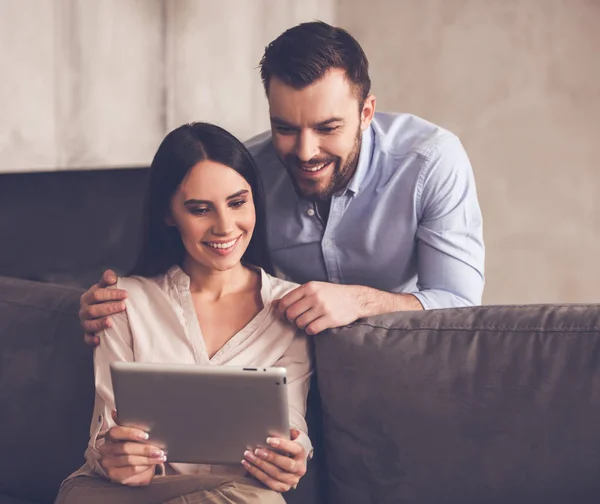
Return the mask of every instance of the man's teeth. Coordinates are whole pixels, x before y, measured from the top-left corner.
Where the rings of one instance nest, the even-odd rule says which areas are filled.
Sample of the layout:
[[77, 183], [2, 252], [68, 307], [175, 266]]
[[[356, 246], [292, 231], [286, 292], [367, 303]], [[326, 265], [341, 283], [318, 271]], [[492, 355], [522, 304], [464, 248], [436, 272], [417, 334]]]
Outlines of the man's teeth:
[[212, 243], [208, 242], [207, 244], [211, 247], [217, 249], [226, 249], [230, 248], [236, 243], [237, 239], [232, 240], [232, 241], [224, 243]]
[[315, 172], [320, 170], [325, 167], [327, 163], [325, 163], [320, 165], [312, 167], [302, 167], [303, 170], [311, 172]]

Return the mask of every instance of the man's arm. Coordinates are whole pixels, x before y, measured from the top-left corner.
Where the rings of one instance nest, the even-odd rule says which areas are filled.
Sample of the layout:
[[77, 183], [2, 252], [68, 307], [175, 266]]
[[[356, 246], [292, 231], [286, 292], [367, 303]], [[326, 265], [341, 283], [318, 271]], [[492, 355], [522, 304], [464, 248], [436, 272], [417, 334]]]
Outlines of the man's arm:
[[417, 208], [419, 224], [416, 236], [418, 275], [417, 291], [412, 294], [419, 299], [425, 309], [445, 308], [477, 305], [481, 303], [484, 284], [484, 249], [481, 212], [478, 201], [473, 173], [468, 157], [458, 138], [450, 137], [437, 145], [423, 169], [417, 190]]
[[309, 282], [288, 293], [276, 302], [276, 307], [291, 321], [308, 334], [313, 335], [330, 328], [337, 327], [349, 324], [360, 318], [397, 311], [422, 310], [423, 308], [418, 298], [411, 294], [391, 293], [364, 286], [354, 285], [342, 285], [324, 282]]
[[125, 290], [107, 288], [117, 283], [117, 276], [115, 272], [110, 269], [104, 272], [101, 280], [82, 295], [80, 301], [80, 308], [79, 315], [80, 323], [84, 331], [84, 342], [91, 345], [97, 345], [101, 342], [99, 336], [96, 334], [112, 326], [110, 315], [116, 314], [125, 310], [125, 304], [123, 301], [128, 296]]

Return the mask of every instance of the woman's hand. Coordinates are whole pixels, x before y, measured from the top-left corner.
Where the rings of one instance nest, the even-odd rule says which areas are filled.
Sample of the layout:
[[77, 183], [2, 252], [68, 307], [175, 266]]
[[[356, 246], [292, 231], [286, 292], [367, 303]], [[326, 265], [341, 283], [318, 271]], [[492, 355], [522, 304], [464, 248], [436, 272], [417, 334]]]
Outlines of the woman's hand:
[[[100, 456], [100, 463], [111, 481], [132, 486], [141, 486], [149, 484], [155, 474], [156, 465], [166, 461], [165, 454], [161, 449], [151, 445], [140, 442], [149, 438], [146, 432], [137, 429], [118, 425], [113, 427], [106, 433], [105, 442], [99, 448]], [[113, 410], [113, 419], [117, 422], [116, 414]]]
[[277, 492], [285, 492], [296, 487], [300, 479], [306, 472], [306, 454], [302, 445], [295, 441], [301, 433], [296, 429], [290, 429], [291, 440], [280, 438], [268, 438], [267, 442], [274, 449], [258, 449], [253, 452], [248, 451], [244, 453], [246, 460], [242, 460], [242, 464], [249, 473], [268, 487]]

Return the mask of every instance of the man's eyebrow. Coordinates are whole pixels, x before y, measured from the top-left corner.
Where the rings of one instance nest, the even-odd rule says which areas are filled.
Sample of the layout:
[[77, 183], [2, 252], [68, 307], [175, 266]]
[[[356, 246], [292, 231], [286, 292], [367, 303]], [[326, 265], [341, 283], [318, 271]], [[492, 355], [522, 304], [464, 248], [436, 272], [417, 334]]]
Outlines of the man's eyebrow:
[[[333, 123], [342, 122], [343, 124], [344, 119], [340, 117], [331, 117], [331, 118], [312, 124], [311, 127], [324, 127], [329, 125]], [[293, 125], [282, 119], [276, 116], [272, 116], [270, 119], [272, 123], [280, 126], [284, 126], [293, 129], [299, 129], [297, 126]]]

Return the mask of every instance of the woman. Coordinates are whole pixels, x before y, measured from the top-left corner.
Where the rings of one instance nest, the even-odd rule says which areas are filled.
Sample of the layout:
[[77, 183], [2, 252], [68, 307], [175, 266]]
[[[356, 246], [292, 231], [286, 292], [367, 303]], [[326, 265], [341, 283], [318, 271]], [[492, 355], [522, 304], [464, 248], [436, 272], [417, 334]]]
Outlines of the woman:
[[[129, 502], [137, 503], [172, 502], [285, 502], [279, 493], [294, 487], [305, 472], [307, 457], [312, 451], [304, 417], [311, 368], [306, 337], [271, 308], [272, 303], [297, 285], [273, 277], [266, 253], [263, 195], [252, 156], [237, 139], [219, 127], [202, 122], [183, 126], [169, 133], [160, 146], [152, 163], [146, 213], [145, 235], [141, 254], [131, 276], [120, 279], [118, 287], [128, 289], [127, 312], [117, 314], [95, 352], [96, 398], [85, 465], [62, 483], [57, 503]], [[161, 449], [139, 442], [148, 436], [139, 430], [118, 425], [109, 370], [110, 363], [117, 360], [263, 367], [282, 366], [287, 368], [291, 428], [289, 440], [276, 438], [269, 440], [273, 449], [244, 453], [245, 459], [236, 469], [194, 464], [170, 464]]]

